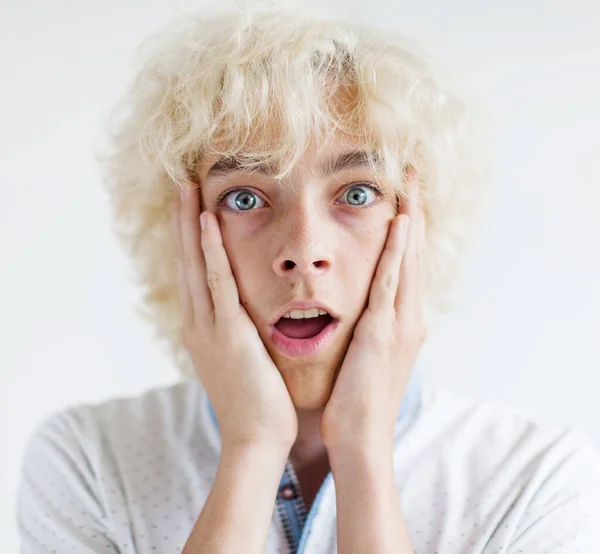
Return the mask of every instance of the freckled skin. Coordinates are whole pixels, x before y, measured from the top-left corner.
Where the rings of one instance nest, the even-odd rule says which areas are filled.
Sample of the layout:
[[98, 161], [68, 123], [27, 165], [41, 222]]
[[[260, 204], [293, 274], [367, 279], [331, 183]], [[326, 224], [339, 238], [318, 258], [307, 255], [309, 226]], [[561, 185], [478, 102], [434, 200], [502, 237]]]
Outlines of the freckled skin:
[[[321, 178], [314, 175], [314, 167], [332, 155], [353, 149], [354, 144], [348, 138], [338, 135], [318, 152], [310, 147], [283, 186], [264, 174], [237, 172], [227, 176], [207, 179], [206, 174], [217, 158], [206, 157], [201, 160], [198, 175], [202, 188], [203, 208], [217, 214], [224, 243], [238, 287], [241, 301], [255, 325], [262, 340], [282, 375], [294, 403], [299, 410], [313, 410], [322, 408], [329, 398], [339, 369], [346, 353], [355, 326], [367, 303], [370, 285], [395, 212], [390, 202], [366, 188], [368, 206], [352, 205], [347, 194], [353, 187], [362, 183], [373, 183], [385, 188], [390, 186], [382, 178], [376, 181], [367, 169], [345, 170], [333, 176]], [[275, 350], [270, 338], [269, 326], [288, 302], [314, 298], [324, 302], [339, 314], [341, 323], [332, 342], [319, 354], [304, 358], [287, 358]], [[236, 206], [235, 199], [240, 192], [231, 193], [226, 202], [232, 209], [215, 205], [219, 195], [235, 187], [243, 187], [254, 194], [257, 203], [250, 210], [243, 210]]]

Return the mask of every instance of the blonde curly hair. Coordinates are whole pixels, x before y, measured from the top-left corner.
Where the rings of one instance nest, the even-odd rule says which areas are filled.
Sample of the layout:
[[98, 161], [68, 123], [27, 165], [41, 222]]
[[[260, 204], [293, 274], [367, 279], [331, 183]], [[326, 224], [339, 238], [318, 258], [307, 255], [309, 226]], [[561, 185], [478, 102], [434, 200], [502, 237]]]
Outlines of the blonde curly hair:
[[[449, 86], [422, 53], [397, 33], [361, 26], [337, 16], [322, 18], [297, 10], [274, 8], [219, 13], [190, 14], [145, 39], [138, 52], [141, 63], [134, 80], [109, 119], [109, 151], [97, 154], [114, 210], [115, 231], [135, 265], [144, 293], [140, 314], [154, 324], [158, 337], [166, 339], [181, 375], [195, 379], [195, 370], [181, 342], [181, 315], [175, 275], [170, 222], [173, 196], [179, 186], [196, 182], [197, 164], [201, 155], [229, 156], [238, 154], [252, 142], [251, 158], [269, 162], [281, 170], [278, 177], [288, 175], [311, 141], [321, 142], [339, 129], [363, 140], [366, 145], [381, 153], [387, 174], [398, 184], [398, 195], [406, 196], [403, 184], [407, 166], [415, 167], [423, 194], [426, 220], [426, 318], [428, 330], [435, 315], [449, 310], [455, 302], [453, 293], [460, 260], [477, 222], [488, 166], [479, 111]], [[331, 99], [344, 97], [343, 110]]]

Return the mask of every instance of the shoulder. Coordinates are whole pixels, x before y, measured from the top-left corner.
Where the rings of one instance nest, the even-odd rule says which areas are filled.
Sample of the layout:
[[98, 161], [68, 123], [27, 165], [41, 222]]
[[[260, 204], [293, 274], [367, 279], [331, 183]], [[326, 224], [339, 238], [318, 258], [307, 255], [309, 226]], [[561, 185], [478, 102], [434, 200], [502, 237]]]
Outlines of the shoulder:
[[86, 459], [106, 458], [106, 451], [122, 449], [127, 443], [134, 443], [145, 436], [150, 442], [163, 440], [168, 436], [177, 436], [188, 435], [196, 431], [201, 418], [201, 400], [203, 393], [200, 385], [192, 381], [185, 381], [173, 385], [152, 389], [136, 395], [112, 398], [98, 403], [83, 403], [71, 406], [47, 415], [34, 427], [26, 444], [24, 459], [37, 459], [45, 452], [54, 451], [53, 458], [60, 452], [63, 457]]
[[[17, 510], [17, 521], [24, 546], [33, 551], [41, 543], [53, 546], [47, 550], [62, 551], [66, 549], [79, 552], [97, 552], [118, 543], [119, 532], [110, 523], [112, 517], [126, 517], [126, 508], [132, 499], [140, 501], [147, 481], [138, 482], [142, 470], [146, 471], [146, 478], [160, 484], [169, 469], [183, 474], [182, 465], [188, 459], [198, 460], [211, 470], [214, 450], [208, 447], [201, 419], [203, 389], [194, 382], [184, 382], [151, 390], [135, 396], [115, 398], [96, 404], [79, 404], [50, 414], [40, 421], [30, 434], [22, 457]], [[192, 449], [195, 457], [188, 456]]]
[[585, 465], [585, 475], [591, 479], [600, 480], [600, 456], [598, 447], [592, 438], [581, 429], [564, 424], [545, 421], [534, 417], [518, 407], [507, 403], [492, 399], [473, 398], [450, 389], [423, 382], [421, 411], [411, 431], [410, 442], [420, 454], [426, 457], [430, 452], [437, 458], [447, 456], [447, 463], [456, 467], [467, 466], [470, 475], [487, 475], [501, 470], [495, 465], [500, 464], [502, 474], [509, 480], [531, 479], [559, 471], [565, 476], [571, 470], [576, 480], [578, 470]]
[[440, 387], [425, 380], [423, 387], [420, 420], [421, 425], [429, 427], [435, 433], [453, 440], [467, 440], [477, 444], [499, 449], [507, 448], [511, 449], [530, 448], [532, 452], [536, 450], [545, 451], [553, 445], [564, 449], [575, 443], [591, 447], [594, 451], [594, 443], [590, 436], [581, 430], [561, 422], [551, 422], [535, 417], [518, 406], [492, 398], [478, 398], [469, 396], [446, 387]]
[[409, 435], [411, 459], [417, 481], [436, 484], [453, 490], [457, 505], [462, 501], [471, 518], [476, 520], [484, 513], [488, 514], [489, 548], [510, 545], [509, 552], [558, 552], [593, 551], [600, 539], [597, 523], [600, 519], [600, 450], [592, 437], [582, 430], [565, 424], [547, 422], [534, 417], [514, 405], [491, 399], [475, 399], [453, 391], [428, 384], [423, 387], [422, 406]]
[[539, 500], [540, 491], [558, 489], [570, 490], [591, 487], [600, 494], [600, 449], [590, 435], [581, 429], [566, 424], [550, 422], [536, 418], [514, 405], [492, 399], [476, 399], [442, 387], [436, 387], [428, 383], [423, 388], [423, 405], [419, 424], [428, 444], [435, 444], [448, 454], [448, 461], [469, 471], [470, 475], [492, 476], [502, 474], [507, 482], [520, 483], [531, 491], [537, 490]]
[[198, 402], [203, 390], [198, 382], [189, 380], [167, 386], [150, 389], [139, 394], [123, 397], [115, 397], [100, 403], [94, 404], [81, 405], [74, 408], [75, 411], [88, 410], [102, 427], [109, 428], [116, 426], [120, 428], [129, 425], [142, 425], [157, 424], [161, 426], [170, 425], [176, 428], [184, 423], [189, 416], [190, 412], [195, 413], [199, 405]]

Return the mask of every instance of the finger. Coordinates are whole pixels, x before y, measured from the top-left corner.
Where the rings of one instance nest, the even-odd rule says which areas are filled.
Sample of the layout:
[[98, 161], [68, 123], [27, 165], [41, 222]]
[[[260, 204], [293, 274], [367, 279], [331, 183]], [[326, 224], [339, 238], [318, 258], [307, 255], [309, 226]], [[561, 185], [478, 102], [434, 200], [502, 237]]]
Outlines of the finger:
[[415, 315], [418, 301], [419, 273], [418, 255], [420, 238], [420, 229], [422, 225], [422, 214], [418, 183], [413, 171], [409, 177], [409, 200], [401, 207], [401, 212], [407, 214], [411, 221], [411, 225], [407, 235], [406, 251], [401, 264], [395, 307], [398, 316], [409, 318]]
[[410, 226], [408, 217], [404, 214], [400, 214], [392, 220], [384, 249], [380, 257], [371, 288], [369, 300], [369, 306], [376, 310], [383, 310], [393, 308], [398, 286], [399, 274], [399, 269], [405, 250], [406, 244], [407, 228]]
[[185, 192], [180, 199], [180, 228], [183, 258], [183, 267], [186, 277], [195, 315], [202, 318], [207, 317], [213, 310], [210, 292], [207, 282], [207, 274], [205, 261], [203, 255], [201, 241], [201, 234], [199, 218], [200, 212], [200, 202], [198, 186], [185, 184]]
[[193, 321], [193, 305], [188, 286], [187, 279], [183, 266], [181, 237], [180, 228], [180, 205], [179, 192], [175, 191], [174, 195], [173, 206], [171, 221], [171, 232], [174, 255], [175, 271], [176, 279], [182, 312], [184, 321]]
[[216, 318], [231, 320], [239, 310], [239, 297], [237, 285], [235, 281], [227, 254], [224, 247], [218, 221], [215, 214], [205, 211], [202, 214], [204, 221], [204, 227], [202, 231], [202, 245], [207, 271], [207, 281], [212, 297]]

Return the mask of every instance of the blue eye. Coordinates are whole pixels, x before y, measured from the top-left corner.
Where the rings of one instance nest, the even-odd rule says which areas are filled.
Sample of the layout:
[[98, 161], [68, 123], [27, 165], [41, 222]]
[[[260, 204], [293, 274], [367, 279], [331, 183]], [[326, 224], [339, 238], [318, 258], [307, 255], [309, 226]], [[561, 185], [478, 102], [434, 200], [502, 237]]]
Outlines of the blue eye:
[[[264, 202], [258, 195], [247, 189], [235, 189], [230, 191], [229, 191], [220, 197], [217, 202], [220, 205], [225, 204], [225, 206], [234, 211], [250, 211], [257, 205], [257, 198], [259, 202]], [[233, 198], [234, 205], [231, 205], [228, 201], [230, 197]], [[262, 207], [260, 204], [258, 207]]]
[[368, 195], [365, 189], [370, 191], [375, 197], [375, 201], [378, 197], [382, 197], [384, 194], [382, 190], [375, 186], [370, 184], [365, 183], [350, 186], [343, 194], [348, 200], [347, 204], [354, 206], [361, 206], [365, 205], [368, 199]]
[[[251, 211], [255, 208], [260, 208], [264, 207], [266, 203], [255, 193], [249, 189], [239, 188], [230, 190], [222, 194], [217, 200], [217, 205], [220, 206], [224, 205], [233, 212], [238, 212]], [[384, 191], [377, 186], [367, 183], [351, 185], [343, 192], [342, 197], [346, 197], [348, 201], [340, 203], [358, 207], [371, 205], [381, 198], [385, 196]], [[369, 191], [374, 198], [371, 202], [368, 203]]]

